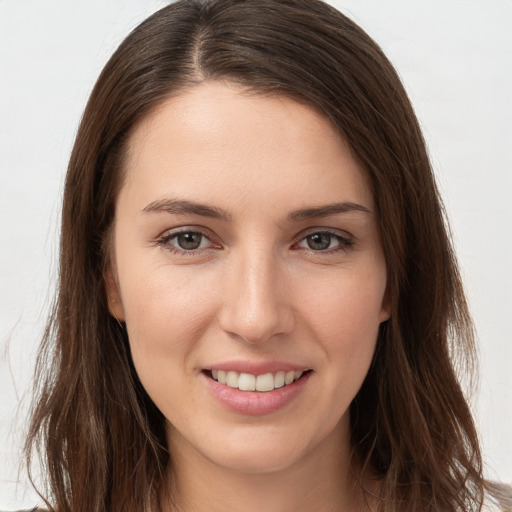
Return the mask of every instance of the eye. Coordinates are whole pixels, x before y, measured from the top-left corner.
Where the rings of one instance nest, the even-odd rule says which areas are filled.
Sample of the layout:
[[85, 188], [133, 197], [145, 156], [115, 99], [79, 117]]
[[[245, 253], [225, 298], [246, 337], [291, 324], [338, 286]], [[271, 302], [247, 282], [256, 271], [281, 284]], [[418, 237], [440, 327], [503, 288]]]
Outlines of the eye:
[[196, 232], [184, 232], [173, 236], [169, 241], [174, 245], [179, 248], [187, 251], [196, 250], [202, 248], [206, 245], [207, 238], [202, 233]]
[[334, 233], [329, 231], [318, 231], [309, 234], [300, 240], [296, 245], [296, 247], [316, 252], [333, 252], [339, 250], [348, 250], [353, 244], [353, 240], [347, 236], [344, 236], [338, 233]]
[[182, 254], [193, 254], [205, 249], [214, 248], [215, 246], [208, 236], [200, 231], [190, 230], [181, 230], [183, 231], [166, 233], [157, 240], [158, 245], [173, 253]]

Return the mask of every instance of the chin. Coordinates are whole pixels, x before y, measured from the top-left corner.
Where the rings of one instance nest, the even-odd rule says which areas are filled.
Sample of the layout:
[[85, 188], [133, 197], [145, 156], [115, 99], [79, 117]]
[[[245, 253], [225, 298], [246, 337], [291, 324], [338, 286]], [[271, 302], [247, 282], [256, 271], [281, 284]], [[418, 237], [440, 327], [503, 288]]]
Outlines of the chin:
[[242, 447], [238, 446], [234, 446], [215, 453], [205, 454], [211, 462], [227, 470], [245, 474], [264, 474], [273, 473], [285, 470], [296, 464], [301, 458], [304, 451], [304, 447], [281, 447], [276, 449], [274, 446], [269, 446], [269, 443], [255, 443], [250, 447], [246, 446]]
[[296, 424], [294, 429], [291, 424], [283, 425], [267, 425], [256, 428], [252, 425], [246, 425], [231, 429], [228, 435], [214, 438], [203, 444], [203, 455], [218, 466], [241, 473], [250, 474], [266, 474], [289, 470], [308, 460], [314, 466], [318, 463], [314, 459], [324, 460], [332, 456], [338, 449], [334, 447], [339, 445], [339, 438], [343, 439], [347, 429], [344, 421], [330, 425], [326, 423], [323, 428], [319, 428], [318, 423]]
[[312, 438], [311, 432], [295, 431], [275, 425], [257, 426], [249, 424], [232, 427], [226, 431], [217, 431], [214, 427], [208, 432], [196, 432], [186, 437], [169, 424], [168, 443], [171, 454], [185, 456], [190, 462], [190, 455], [197, 458], [196, 463], [207, 461], [218, 468], [243, 474], [261, 474], [278, 472], [291, 467], [306, 456], [317, 443]]

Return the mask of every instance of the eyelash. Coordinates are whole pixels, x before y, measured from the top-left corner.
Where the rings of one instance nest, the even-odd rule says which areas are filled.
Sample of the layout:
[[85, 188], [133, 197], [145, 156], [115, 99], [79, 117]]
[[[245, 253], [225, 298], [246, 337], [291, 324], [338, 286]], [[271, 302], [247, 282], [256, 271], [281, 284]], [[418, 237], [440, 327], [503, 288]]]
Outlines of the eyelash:
[[[219, 248], [221, 246], [194, 249], [188, 250], [177, 247], [170, 243], [180, 235], [199, 235], [203, 238], [200, 243], [202, 243], [204, 238], [211, 241], [211, 237], [205, 232], [197, 228], [192, 229], [187, 228], [165, 234], [156, 239], [156, 243], [170, 253], [182, 256], [195, 256], [201, 252]], [[333, 248], [322, 250], [316, 250], [309, 248], [302, 248], [311, 254], [320, 255], [327, 255], [343, 251], [348, 252], [353, 246], [355, 242], [348, 234], [344, 235], [329, 229], [322, 229], [320, 230], [310, 231], [309, 233], [301, 235], [292, 245], [292, 250], [301, 250], [297, 245], [313, 235], [327, 235], [335, 239], [339, 245]]]
[[310, 231], [306, 234], [302, 234], [300, 238], [293, 245], [295, 246], [302, 242], [307, 240], [308, 237], [315, 235], [328, 235], [331, 239], [331, 243], [333, 238], [340, 244], [334, 248], [323, 250], [314, 250], [310, 248], [303, 248], [308, 252], [316, 255], [318, 254], [327, 255], [341, 251], [348, 252], [353, 246], [355, 242], [351, 236], [347, 234], [343, 235], [337, 231], [329, 230], [330, 229], [323, 229]]
[[205, 248], [199, 249], [188, 250], [182, 249], [171, 244], [171, 241], [179, 236], [179, 235], [194, 234], [200, 235], [211, 242], [211, 237], [205, 232], [197, 228], [189, 229], [191, 228], [184, 228], [177, 231], [172, 232], [161, 236], [156, 240], [157, 244], [169, 252], [181, 256], [194, 256], [203, 251], [212, 249], [212, 247]]

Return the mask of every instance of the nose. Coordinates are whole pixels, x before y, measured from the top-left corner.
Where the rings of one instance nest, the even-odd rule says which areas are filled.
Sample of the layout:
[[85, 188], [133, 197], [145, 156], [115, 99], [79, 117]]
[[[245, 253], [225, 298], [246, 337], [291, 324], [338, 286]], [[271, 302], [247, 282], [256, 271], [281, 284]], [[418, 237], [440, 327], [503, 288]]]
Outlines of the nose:
[[229, 266], [225, 286], [223, 306], [219, 316], [220, 327], [226, 332], [248, 343], [254, 344], [263, 343], [276, 336], [286, 334], [292, 331], [295, 323], [293, 308], [289, 298], [290, 294], [286, 282], [286, 274], [275, 256], [271, 254], [263, 254], [259, 251], [248, 256], [240, 256]]

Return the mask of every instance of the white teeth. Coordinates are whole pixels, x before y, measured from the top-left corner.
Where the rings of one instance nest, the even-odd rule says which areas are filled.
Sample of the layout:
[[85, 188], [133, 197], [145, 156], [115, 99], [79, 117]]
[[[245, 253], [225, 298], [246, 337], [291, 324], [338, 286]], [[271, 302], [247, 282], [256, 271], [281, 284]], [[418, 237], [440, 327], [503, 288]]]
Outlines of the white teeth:
[[238, 380], [238, 387], [240, 390], [249, 391], [255, 391], [257, 388], [256, 381], [256, 377], [253, 375], [245, 373], [241, 373]]
[[228, 371], [226, 375], [226, 385], [233, 388], [238, 388], [238, 380], [239, 374], [236, 372], [232, 371]]
[[275, 385], [274, 383], [275, 388], [279, 388], [284, 386], [285, 384], [285, 373], [284, 371], [280, 371], [276, 373], [275, 378]]
[[275, 387], [275, 383], [274, 376], [271, 372], [266, 374], [256, 376], [256, 391], [272, 391]]
[[304, 371], [279, 371], [274, 374], [268, 373], [256, 376], [248, 373], [240, 373], [233, 371], [211, 370], [211, 374], [212, 378], [222, 384], [245, 391], [251, 391], [268, 392], [292, 383], [303, 375]]

